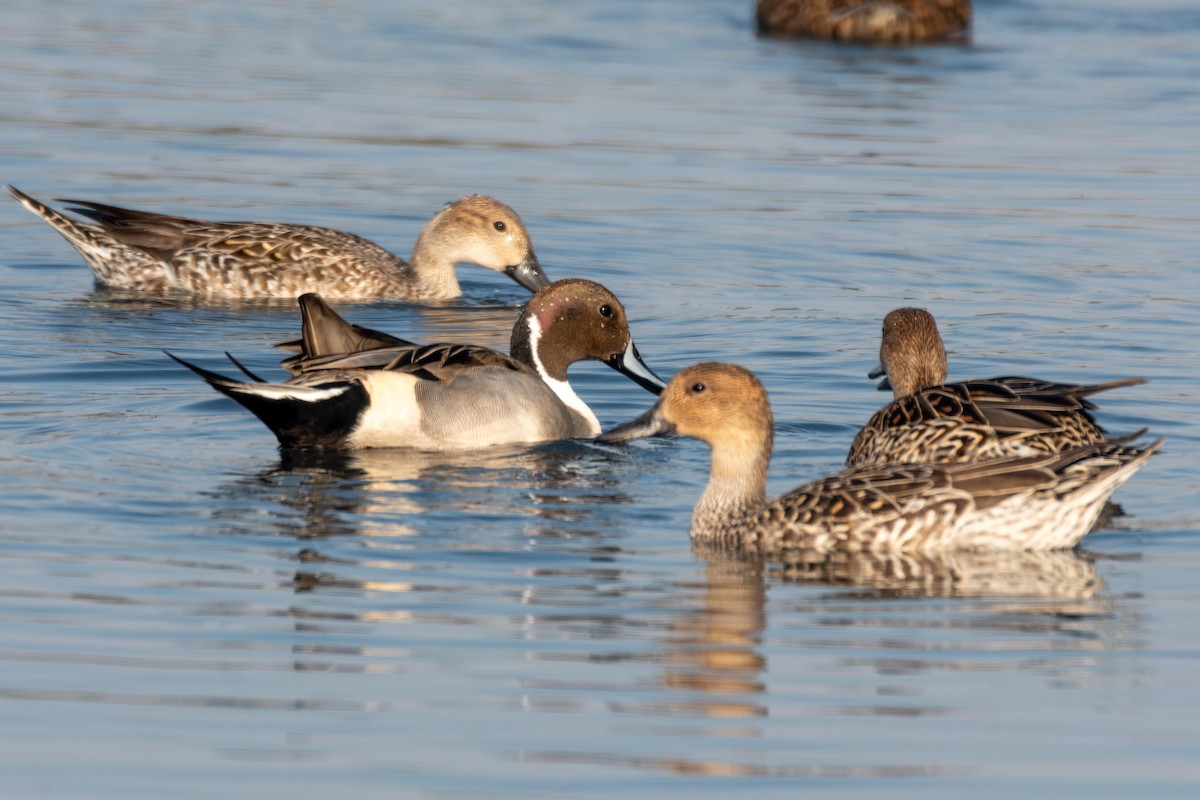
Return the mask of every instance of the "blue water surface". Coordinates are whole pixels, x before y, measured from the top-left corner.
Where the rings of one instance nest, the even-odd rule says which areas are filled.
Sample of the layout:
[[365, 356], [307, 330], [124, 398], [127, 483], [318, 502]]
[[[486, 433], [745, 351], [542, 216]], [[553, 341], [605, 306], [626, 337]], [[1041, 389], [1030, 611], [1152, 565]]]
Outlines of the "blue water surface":
[[[352, 230], [406, 256], [423, 223], [444, 203], [468, 192], [492, 193], [522, 213], [548, 275], [596, 278], [624, 299], [642, 355], [663, 376], [697, 360], [733, 360], [758, 372], [770, 391], [778, 428], [770, 488], [777, 492], [838, 468], [855, 430], [886, 398], [871, 386], [881, 317], [896, 306], [921, 304], [938, 316], [956, 378], [1016, 374], [1089, 382], [1139, 375], [1150, 382], [1102, 396], [1102, 422], [1114, 432], [1147, 427], [1168, 444], [1116, 497], [1125, 512], [1071, 553], [759, 567], [692, 550], [689, 513], [707, 478], [708, 450], [693, 440], [659, 440], [616, 450], [580, 441], [452, 456], [380, 451], [318, 458], [282, 455], [262, 424], [164, 357], [163, 349], [216, 368], [228, 349], [258, 373], [280, 375], [273, 343], [296, 336], [298, 315], [289, 303], [200, 305], [98, 290], [78, 255], [47, 226], [11, 201], [0, 212], [0, 791], [29, 798], [396, 797], [432, 798], [791, 797], [804, 790], [842, 797], [1195, 797], [1200, 778], [1200, 481], [1197, 477], [1200, 208], [1200, 10], [1189, 2], [979, 0], [970, 44], [892, 50], [756, 38], [749, 1], [295, 1], [156, 3], [59, 0], [7, 8], [0, 40], [0, 179], [42, 198], [73, 197], [206, 218], [308, 222]], [[525, 292], [499, 275], [462, 266], [463, 299], [433, 307], [385, 303], [342, 306], [353, 321], [418, 340], [505, 344]], [[606, 426], [642, 413], [653, 398], [594, 362], [573, 367], [572, 380]]]

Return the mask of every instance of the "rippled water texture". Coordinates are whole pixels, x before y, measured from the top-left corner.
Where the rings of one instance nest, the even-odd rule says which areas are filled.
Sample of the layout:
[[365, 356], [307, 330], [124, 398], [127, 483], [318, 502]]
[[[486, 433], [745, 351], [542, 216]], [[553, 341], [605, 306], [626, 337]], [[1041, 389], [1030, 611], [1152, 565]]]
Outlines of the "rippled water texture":
[[[1147, 426], [1169, 444], [1117, 497], [1126, 514], [1089, 536], [1081, 553], [754, 566], [692, 550], [688, 514], [706, 479], [708, 452], [693, 440], [660, 440], [615, 450], [576, 442], [445, 458], [390, 452], [298, 459], [283, 457], [257, 421], [164, 357], [164, 348], [214, 368], [228, 349], [258, 372], [279, 375], [272, 343], [297, 335], [290, 304], [197, 306], [96, 290], [78, 255], [50, 229], [5, 197], [0, 208], [0, 795], [55, 798], [372, 797], [794, 797], [798, 789], [847, 797], [1194, 797], [1200, 774], [1197, 408], [1200, 222], [1200, 9], [1186, 0], [1033, 2], [978, 0], [973, 44], [897, 51], [756, 39], [750, 2], [371, 2], [144, 3], [61, 0], [6, 8], [0, 50], [0, 179], [43, 198], [74, 197], [202, 217], [305, 221], [352, 230], [406, 255], [424, 221], [445, 202], [470, 191], [494, 194], [522, 213], [548, 275], [595, 277], [626, 301], [642, 355], [663, 375], [702, 358], [738, 361], [764, 378], [779, 422], [772, 491], [836, 469], [856, 429], [886, 399], [869, 383], [882, 315], [898, 305], [923, 304], [940, 319], [955, 377], [1024, 374], [1085, 382], [1140, 375], [1151, 382], [1103, 396], [1102, 422], [1116, 432]], [[342, 307], [351, 320], [423, 341], [464, 339], [503, 347], [524, 292], [501, 276], [464, 266], [464, 298], [435, 308], [385, 304]], [[573, 381], [606, 426], [640, 414], [651, 398], [601, 365], [575, 367]]]

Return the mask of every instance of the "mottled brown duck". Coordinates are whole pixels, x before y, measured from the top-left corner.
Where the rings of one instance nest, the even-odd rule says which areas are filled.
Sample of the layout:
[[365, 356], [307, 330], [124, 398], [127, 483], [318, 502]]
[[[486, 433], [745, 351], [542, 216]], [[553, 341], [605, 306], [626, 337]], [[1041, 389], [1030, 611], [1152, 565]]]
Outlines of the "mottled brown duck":
[[1106, 441], [1108, 435], [1091, 414], [1097, 407], [1087, 398], [1110, 389], [1144, 383], [1143, 379], [1131, 378], [1095, 384], [1074, 384], [1019, 377], [1007, 377], [946, 383], [947, 361], [944, 346], [933, 316], [923, 308], [899, 308], [886, 315], [883, 325], [879, 367], [870, 373], [871, 378], [887, 375], [880, 388], [892, 388], [895, 399], [873, 415], [853, 441], [846, 462], [848, 466], [902, 462], [970, 461], [987, 458], [1051, 454]]
[[310, 291], [335, 301], [372, 300], [439, 301], [462, 295], [454, 267], [463, 262], [502, 272], [532, 292], [549, 284], [535, 255], [528, 232], [515, 211], [492, 197], [471, 194], [444, 206], [421, 231], [408, 263], [358, 235], [324, 227], [270, 222], [214, 222], [122, 208], [89, 201], [65, 200], [70, 210], [88, 219], [88, 223], [69, 217], [11, 186], [6, 188], [18, 202], [52, 226], [82, 255], [100, 285], [156, 295], [179, 293], [209, 299], [293, 298]]
[[847, 42], [902, 45], [963, 37], [972, 20], [972, 7], [969, 0], [757, 0], [756, 19], [759, 32], [771, 36], [829, 39]]
[[857, 467], [811, 482], [770, 501], [765, 492], [773, 439], [772, 413], [765, 389], [752, 373], [731, 364], [708, 363], [688, 367], [673, 376], [654, 407], [640, 418], [599, 436], [602, 444], [673, 433], [696, 438], [711, 446], [712, 456], [709, 482], [692, 515], [691, 536], [751, 552], [771, 554], [795, 549], [818, 553], [839, 551], [934, 552], [949, 550], [1048, 550], [1073, 547], [1087, 534], [1108, 497], [1143, 465], [1162, 440], [1143, 449], [1115, 444], [1090, 445], [1039, 457], [993, 459], [974, 463], [909, 464]]

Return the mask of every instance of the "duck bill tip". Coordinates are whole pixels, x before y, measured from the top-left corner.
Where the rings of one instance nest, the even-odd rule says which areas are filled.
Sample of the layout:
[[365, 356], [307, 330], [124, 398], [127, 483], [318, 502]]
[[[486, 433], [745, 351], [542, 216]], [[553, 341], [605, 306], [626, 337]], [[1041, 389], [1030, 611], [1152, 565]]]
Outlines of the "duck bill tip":
[[542, 270], [535, 254], [531, 250], [521, 263], [507, 267], [504, 271], [509, 277], [532, 293], [536, 293], [541, 289], [549, 286], [551, 282]]
[[595, 439], [600, 444], [622, 444], [638, 439], [669, 435], [676, 432], [675, 426], [663, 417], [660, 407], [657, 403], [654, 407], [636, 419], [605, 432]]
[[867, 375], [868, 378], [874, 380], [882, 377], [882, 379], [877, 385], [877, 390], [882, 391], [892, 391], [892, 386], [888, 378], [886, 368], [881, 364], [871, 370]]
[[630, 339], [624, 351], [613, 355], [604, 362], [614, 369], [632, 380], [646, 390], [656, 395], [661, 395], [667, 384], [660, 378], [645, 364], [632, 339]]

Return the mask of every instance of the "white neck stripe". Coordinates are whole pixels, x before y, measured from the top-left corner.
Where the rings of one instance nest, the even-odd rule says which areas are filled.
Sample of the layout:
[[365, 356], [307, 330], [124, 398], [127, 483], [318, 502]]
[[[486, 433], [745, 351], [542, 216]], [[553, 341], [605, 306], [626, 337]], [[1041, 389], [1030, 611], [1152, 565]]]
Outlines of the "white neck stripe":
[[559, 380], [549, 376], [541, 361], [539, 353], [539, 346], [542, 333], [540, 323], [536, 316], [531, 313], [528, 317], [530, 348], [535, 369], [544, 382], [551, 388], [565, 406], [579, 414], [592, 426], [594, 436], [602, 432], [598, 419], [592, 411], [574, 391], [567, 380]]

